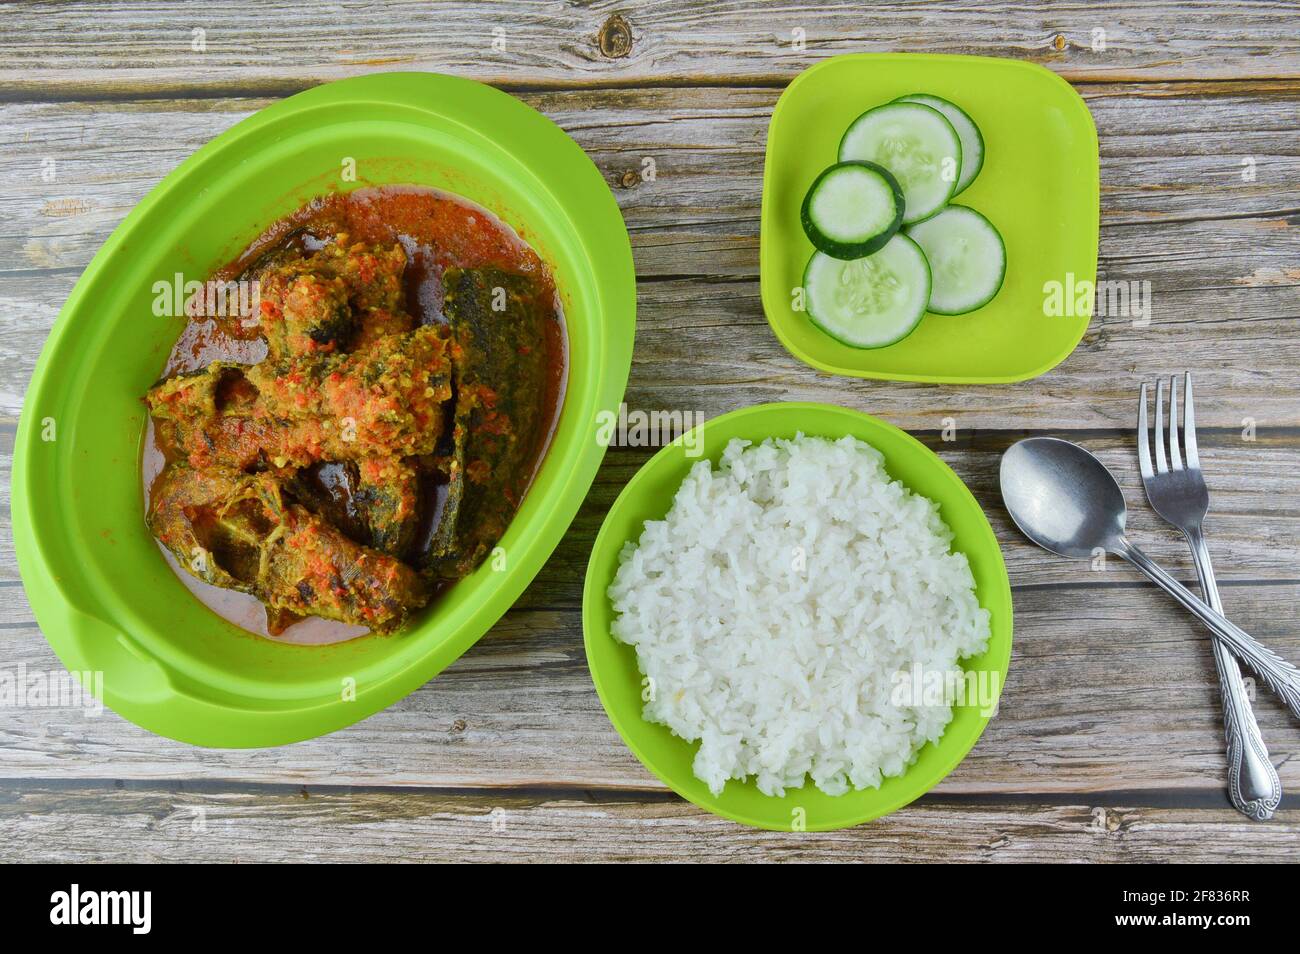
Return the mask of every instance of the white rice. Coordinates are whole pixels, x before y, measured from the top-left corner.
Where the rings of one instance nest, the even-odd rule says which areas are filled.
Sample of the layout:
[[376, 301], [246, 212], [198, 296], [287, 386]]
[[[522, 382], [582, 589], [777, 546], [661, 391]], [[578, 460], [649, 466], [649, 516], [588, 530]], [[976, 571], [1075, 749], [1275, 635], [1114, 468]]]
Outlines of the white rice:
[[938, 740], [952, 717], [951, 707], [922, 698], [914, 705], [898, 705], [897, 672], [954, 672], [962, 659], [985, 650], [989, 632], [989, 612], [978, 605], [966, 556], [948, 551], [952, 535], [932, 502], [889, 478], [878, 450], [851, 436], [836, 440], [800, 436], [793, 440], [730, 441], [716, 471], [705, 460], [693, 465], [663, 521], [648, 521], [639, 542], [625, 544], [609, 596], [618, 615], [611, 630], [616, 638], [635, 647], [648, 692], [642, 716], [699, 745], [693, 773], [719, 795], [727, 780], [754, 776], [759, 790], [773, 796], [804, 785], [806, 775], [828, 795], [880, 785], [882, 778], [902, 774], [926, 742]]

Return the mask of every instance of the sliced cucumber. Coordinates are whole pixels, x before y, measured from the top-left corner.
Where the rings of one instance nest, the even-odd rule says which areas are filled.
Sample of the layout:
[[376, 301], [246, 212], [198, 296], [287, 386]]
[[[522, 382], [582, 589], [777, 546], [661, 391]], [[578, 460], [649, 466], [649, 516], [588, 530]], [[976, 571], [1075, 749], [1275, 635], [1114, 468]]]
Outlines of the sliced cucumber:
[[979, 128], [965, 111], [951, 101], [929, 94], [912, 94], [898, 98], [895, 102], [911, 102], [929, 106], [943, 114], [953, 126], [959, 137], [962, 152], [960, 173], [953, 196], [959, 194], [967, 188], [980, 172], [984, 159], [984, 141]]
[[930, 293], [930, 269], [918, 245], [902, 233], [897, 233], [882, 249], [869, 256], [847, 261], [816, 252], [805, 269], [804, 284], [807, 311], [814, 324], [844, 344], [863, 349], [884, 347], [903, 339], [917, 326], [925, 312]]
[[890, 171], [902, 187], [905, 201], [904, 225], [914, 223], [933, 215], [949, 201], [960, 177], [962, 154], [960, 139], [952, 124], [937, 109], [917, 103], [892, 102], [869, 110], [851, 124], [840, 143], [839, 161], [866, 160], [881, 165]]
[[996, 228], [980, 213], [968, 207], [953, 204], [931, 218], [909, 229], [907, 234], [919, 244], [929, 263], [932, 279], [928, 310], [937, 314], [950, 315], [965, 314], [983, 306], [997, 294], [1005, 278], [1006, 256], [1004, 243]]
[[869, 255], [884, 246], [900, 228], [904, 210], [904, 198], [897, 180], [883, 167], [868, 161], [850, 161], [833, 165], [820, 174], [808, 191], [802, 206], [801, 219], [805, 231], [815, 247], [828, 255], [842, 259], [851, 259]]

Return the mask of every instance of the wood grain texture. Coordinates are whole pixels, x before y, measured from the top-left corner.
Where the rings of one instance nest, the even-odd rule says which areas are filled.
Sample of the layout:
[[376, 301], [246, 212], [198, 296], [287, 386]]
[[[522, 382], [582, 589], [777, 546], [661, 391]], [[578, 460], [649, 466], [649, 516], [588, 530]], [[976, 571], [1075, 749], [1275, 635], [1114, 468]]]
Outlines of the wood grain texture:
[[[812, 371], [787, 353], [766, 326], [758, 293], [758, 216], [765, 130], [778, 91], [762, 89], [605, 90], [528, 93], [523, 97], [563, 125], [595, 159], [616, 192], [632, 235], [640, 283], [637, 350], [627, 399], [631, 407], [700, 410], [708, 416], [762, 400], [826, 400], [865, 408], [909, 429], [938, 429], [949, 415], [963, 428], [1004, 428], [1019, 418], [1029, 427], [1085, 429], [1129, 427], [1139, 375], [1190, 367], [1212, 400], [1204, 405], [1202, 425], [1239, 429], [1245, 417], [1270, 428], [1300, 427], [1299, 403], [1276, 383], [1300, 362], [1300, 264], [1296, 254], [1300, 204], [1300, 144], [1292, 129], [1300, 104], [1300, 83], [1276, 82], [1255, 96], [1234, 84], [1102, 85], [1083, 89], [1102, 136], [1103, 217], [1100, 272], [1107, 279], [1151, 282], [1153, 311], [1147, 328], [1121, 316], [1096, 317], [1076, 353], [1049, 375], [1016, 386], [949, 388], [840, 379]], [[0, 325], [0, 420], [14, 420], [40, 345], [78, 274], [127, 211], [182, 158], [267, 100], [214, 100], [10, 104], [0, 107], [0, 120], [25, 132], [0, 158], [0, 180], [15, 184], [0, 197], [0, 255], [10, 268], [0, 273]], [[646, 155], [657, 160], [657, 181], [621, 185]], [[43, 158], [56, 160], [56, 180], [46, 184], [39, 173]], [[1256, 161], [1255, 182], [1241, 180], [1243, 154]]]
[[[1134, 538], [1186, 581], [1192, 577], [1184, 543], [1144, 507], [1129, 436], [1140, 379], [1189, 367], [1197, 377], [1202, 454], [1214, 499], [1208, 533], [1231, 616], [1283, 655], [1300, 660], [1300, 494], [1300, 334], [1300, 138], [1300, 42], [1291, 5], [1279, 2], [1163, 2], [1096, 8], [1035, 2], [847, 3], [544, 2], [327, 4], [319, 16], [279, 1], [221, 5], [143, 2], [4, 4], [0, 48], [0, 412], [0, 671], [57, 672], [20, 587], [9, 528], [9, 469], [21, 400], [41, 345], [78, 276], [117, 223], [177, 163], [227, 127], [282, 96], [335, 78], [386, 69], [441, 69], [501, 85], [557, 121], [591, 155], [615, 193], [631, 233], [639, 278], [637, 347], [626, 400], [632, 409], [693, 411], [707, 417], [763, 400], [822, 400], [870, 411], [914, 432], [972, 487], [1001, 541], [1014, 586], [1017, 642], [1000, 712], [970, 756], [930, 796], [884, 820], [845, 833], [786, 835], [748, 831], [681, 803], [633, 758], [604, 716], [585, 665], [579, 611], [586, 560], [605, 511], [652, 449], [612, 448], [568, 535], [510, 614], [445, 674], [389, 709], [327, 738], [267, 751], [203, 751], [153, 736], [113, 715], [38, 707], [5, 708], [0, 724], [0, 858], [8, 860], [630, 860], [1204, 861], [1300, 859], [1294, 793], [1270, 825], [1246, 823], [1227, 806], [1216, 682], [1205, 632], [1126, 567], [1073, 565], [1028, 545], [1011, 527], [997, 500], [996, 465], [1005, 446], [1026, 433], [1065, 433], [1094, 450], [1122, 480]], [[784, 84], [805, 67], [836, 52], [901, 50], [1005, 55], [1040, 63], [1074, 81], [1098, 124], [1101, 154], [1101, 278], [1152, 282], [1152, 324], [1098, 316], [1073, 356], [1046, 376], [1017, 386], [951, 388], [838, 379], [812, 371], [785, 352], [766, 325], [758, 295], [758, 207], [767, 123]], [[1300, 792], [1300, 732], [1282, 708], [1262, 694], [1256, 714], [1285, 788]], [[616, 13], [631, 25], [623, 38], [601, 28]], [[635, 175], [648, 156], [658, 167], [653, 183]], [[192, 51], [193, 29], [205, 29], [205, 52]], [[1094, 29], [1106, 31], [1106, 50], [1092, 50]], [[807, 35], [803, 52], [790, 46], [796, 26]]]
[[[1216, 2], [1212, 0], [1119, 4], [1100, 9], [1086, 5], [950, 0], [940, 3], [791, 2], [762, 6], [747, 0], [701, 3], [684, 0], [640, 0], [636, 3], [496, 0], [489, 5], [445, 2], [322, 5], [309, 16], [299, 3], [259, 0], [213, 5], [137, 2], [10, 5], [0, 54], [0, 79], [13, 93], [41, 98], [91, 88], [104, 95], [123, 96], [190, 90], [265, 89], [277, 95], [364, 71], [401, 69], [447, 71], [513, 87], [670, 83], [674, 85], [781, 84], [822, 57], [850, 52], [938, 52], [1003, 56], [1039, 62], [1075, 81], [1102, 79], [1226, 79], [1300, 76], [1300, 40], [1286, 2]], [[628, 37], [602, 36], [602, 27], [616, 13], [628, 23]], [[203, 52], [195, 51], [195, 29], [203, 29]], [[1095, 48], [1097, 30], [1104, 31], [1104, 50]], [[796, 29], [803, 33], [803, 49], [796, 46]]]
[[80, 790], [34, 784], [0, 785], [0, 833], [14, 860], [87, 862], [122, 861], [145, 863], [181, 858], [194, 862], [252, 862], [531, 861], [541, 857], [560, 862], [739, 862], [824, 861], [847, 862], [1227, 862], [1248, 855], [1256, 862], [1292, 862], [1300, 831], [1295, 821], [1256, 826], [1227, 809], [1146, 807], [1123, 802], [1014, 805], [967, 803], [932, 796], [869, 826], [829, 833], [751, 832], [678, 801], [614, 796], [600, 799], [540, 794], [531, 795], [285, 790], [214, 791], [189, 787], [119, 786]]
[[[587, 672], [578, 610], [514, 610], [439, 678], [383, 712], [331, 736], [285, 747], [253, 751], [202, 750], [158, 738], [106, 711], [98, 715], [73, 708], [18, 707], [9, 711], [0, 726], [0, 778], [125, 779], [175, 778], [208, 780], [491, 789], [550, 786], [590, 789], [662, 790], [663, 786], [628, 752], [607, 720]], [[952, 793], [1097, 793], [1136, 789], [1193, 792], [1226, 805], [1217, 687], [1206, 634], [1162, 594], [1145, 585], [1118, 581], [1109, 586], [1084, 589], [1055, 586], [1023, 588], [1015, 593], [1016, 637], [1008, 680], [998, 713], [973, 751], [936, 791]], [[1290, 625], [1300, 611], [1300, 583], [1223, 588], [1223, 599], [1234, 619], [1285, 657], [1300, 658], [1300, 637]], [[1300, 792], [1300, 736], [1287, 712], [1261, 689], [1256, 714], [1284, 784]], [[0, 670], [38, 674], [58, 671], [58, 663], [32, 625], [0, 630]]]
[[[1221, 583], [1300, 582], [1300, 514], [1295, 489], [1300, 466], [1300, 447], [1290, 433], [1277, 437], [1266, 431], [1247, 442], [1235, 431], [1203, 431], [1200, 439], [1202, 462], [1212, 494], [1213, 509], [1206, 524]], [[1136, 583], [1143, 578], [1120, 561], [1110, 560], [1103, 572], [1056, 557], [1029, 543], [1012, 525], [1001, 504], [996, 475], [1003, 450], [1027, 431], [958, 430], [951, 442], [937, 429], [913, 433], [950, 465], [968, 485], [988, 517], [999, 540], [1015, 588], [1049, 585], [1080, 588]], [[656, 449], [615, 447], [608, 453], [568, 533], [517, 605], [526, 608], [578, 608], [581, 604], [582, 582], [591, 548], [602, 521], [620, 491]], [[1118, 478], [1130, 506], [1130, 534], [1149, 554], [1190, 586], [1196, 579], [1184, 539], [1146, 507], [1131, 438], [1103, 432], [1072, 435], [1106, 464]], [[18, 583], [18, 570], [9, 529], [9, 463], [14, 434], [12, 428], [0, 429], [0, 583]], [[10, 596], [0, 585], [0, 619], [31, 621], [20, 590]], [[145, 532], [139, 528], [114, 528], [114, 532]]]

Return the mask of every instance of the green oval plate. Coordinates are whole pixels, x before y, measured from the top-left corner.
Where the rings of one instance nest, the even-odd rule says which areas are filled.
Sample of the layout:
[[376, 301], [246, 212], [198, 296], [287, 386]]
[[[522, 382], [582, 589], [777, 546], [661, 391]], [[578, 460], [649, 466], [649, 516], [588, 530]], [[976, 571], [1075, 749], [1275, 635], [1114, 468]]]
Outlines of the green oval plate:
[[642, 679], [634, 648], [616, 641], [609, 632], [614, 613], [607, 595], [624, 542], [638, 540], [646, 520], [663, 519], [677, 490], [693, 464], [704, 458], [716, 463], [729, 440], [739, 437], [757, 443], [768, 437], [793, 438], [797, 433], [835, 438], [850, 434], [873, 445], [884, 455], [889, 473], [914, 491], [939, 503], [942, 517], [954, 534], [954, 548], [967, 555], [976, 581], [978, 600], [991, 614], [991, 637], [986, 651], [963, 662], [965, 670], [996, 674], [998, 690], [1004, 684], [1012, 645], [1012, 606], [1009, 581], [997, 539], [977, 502], [958, 476], [936, 455], [907, 433], [881, 420], [853, 410], [815, 403], [773, 403], [737, 410], [704, 423], [700, 456], [688, 455], [688, 441], [699, 441], [699, 434], [688, 435], [661, 449], [628, 483], [608, 513], [594, 546], [585, 580], [583, 603], [584, 643], [593, 681], [614, 727], [645, 766], [682, 797], [714, 813], [744, 824], [775, 830], [829, 830], [855, 825], [890, 813], [919, 797], [951, 772], [975, 744], [989, 720], [978, 705], [954, 707], [954, 718], [937, 744], [927, 744], [905, 774], [885, 780], [879, 788], [827, 796], [810, 783], [779, 798], [762, 794], [752, 782], [729, 781], [717, 797], [691, 771], [697, 746], [642, 718]]
[[[627, 379], [634, 336], [635, 285], [630, 243], [616, 203], [594, 163], [557, 126], [515, 98], [479, 83], [434, 74], [389, 72], [328, 84], [279, 102], [233, 127], [181, 164], [130, 213], [89, 265], [58, 318], [37, 365], [18, 428], [12, 486], [15, 546], [27, 594], [46, 638], [71, 672], [103, 672], [103, 699], [114, 711], [152, 731], [190, 743], [218, 746], [265, 746], [310, 738], [348, 725], [389, 705], [432, 678], [476, 641], [516, 599], [561, 539], [597, 471], [604, 449], [593, 437], [598, 413], [617, 409]], [[286, 646], [245, 633], [204, 608], [172, 574], [145, 526], [140, 478], [144, 392], [157, 378], [184, 319], [153, 317], [154, 282], [205, 278], [275, 220], [324, 192], [387, 183], [414, 183], [456, 192], [498, 214], [550, 262], [564, 303], [570, 355], [567, 390], [556, 434], [540, 472], [503, 540], [504, 570], [485, 565], [446, 594], [410, 628], [392, 637], [367, 637], [331, 646]]]
[[[1072, 291], [1096, 281], [1099, 219], [1099, 161], [1096, 129], [1085, 103], [1064, 79], [1036, 64], [997, 58], [919, 54], [856, 54], [827, 59], [802, 73], [785, 89], [774, 110], [767, 137], [761, 216], [761, 297], [771, 329], [794, 356], [818, 370], [855, 377], [946, 383], [1004, 383], [1028, 379], [1049, 371], [1073, 351], [1090, 323], [1091, 301], [1081, 307]], [[984, 213], [1004, 237], [1008, 262], [1004, 285], [989, 305], [961, 317], [926, 314], [916, 329], [897, 344], [873, 350], [854, 349], [826, 335], [792, 305], [813, 248], [799, 222], [803, 195], [820, 172], [837, 160], [838, 144], [849, 124], [865, 110], [917, 91], [953, 100], [975, 120], [985, 140], [985, 162], [976, 180], [953, 200]], [[1048, 309], [1046, 285], [1061, 284], [1063, 308]]]

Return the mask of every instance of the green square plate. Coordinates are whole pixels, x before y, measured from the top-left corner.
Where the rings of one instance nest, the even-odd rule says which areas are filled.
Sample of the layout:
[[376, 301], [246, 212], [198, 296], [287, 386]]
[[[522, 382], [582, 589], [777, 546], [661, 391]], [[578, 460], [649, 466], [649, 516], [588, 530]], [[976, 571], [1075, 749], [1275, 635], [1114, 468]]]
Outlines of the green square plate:
[[[768, 132], [761, 216], [761, 294], [767, 318], [778, 338], [795, 357], [820, 370], [856, 377], [947, 383], [1002, 383], [1030, 379], [1053, 368], [1074, 349], [1089, 324], [1089, 313], [1048, 318], [1044, 306], [1047, 282], [1096, 282], [1099, 212], [1098, 146], [1095, 127], [1085, 104], [1069, 84], [1045, 68], [1014, 60], [946, 55], [862, 54], [831, 58], [799, 75], [776, 104]], [[800, 203], [817, 174], [836, 160], [838, 144], [848, 125], [865, 110], [917, 91], [951, 99], [969, 113], [983, 133], [986, 150], [983, 170], [957, 201], [985, 213], [1005, 238], [1008, 263], [1005, 283], [996, 298], [982, 309], [964, 316], [927, 315], [912, 334], [892, 346], [871, 350], [855, 349], [833, 340], [792, 307], [792, 299], [813, 250], [799, 223]]]

